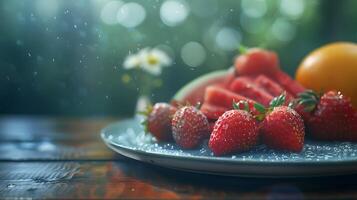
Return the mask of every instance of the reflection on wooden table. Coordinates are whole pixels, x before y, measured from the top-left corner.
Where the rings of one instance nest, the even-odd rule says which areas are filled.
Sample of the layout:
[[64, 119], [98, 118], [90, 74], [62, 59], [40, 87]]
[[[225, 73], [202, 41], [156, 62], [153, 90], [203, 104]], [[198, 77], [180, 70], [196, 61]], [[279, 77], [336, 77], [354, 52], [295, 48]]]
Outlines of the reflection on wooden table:
[[100, 129], [116, 119], [74, 119], [19, 117], [1, 117], [0, 122], [0, 199], [9, 198], [21, 198], [94, 199], [132, 198], [137, 199], [191, 199], [212, 198], [270, 199], [294, 197], [296, 199], [330, 197], [328, 198], [348, 199], [357, 198], [357, 176], [346, 176], [302, 179], [259, 179], [215, 176], [211, 175], [204, 175], [181, 172], [154, 166], [125, 158], [109, 150], [102, 142], [99, 135]]

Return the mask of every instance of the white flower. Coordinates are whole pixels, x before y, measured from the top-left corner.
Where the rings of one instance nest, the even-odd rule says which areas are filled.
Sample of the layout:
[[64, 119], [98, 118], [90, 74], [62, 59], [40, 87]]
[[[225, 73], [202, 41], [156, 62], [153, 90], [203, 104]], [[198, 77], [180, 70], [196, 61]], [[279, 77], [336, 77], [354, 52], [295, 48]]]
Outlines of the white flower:
[[153, 49], [145, 48], [141, 50], [135, 55], [132, 55], [127, 57], [124, 63], [124, 68], [127, 69], [131, 69], [137, 67], [139, 67], [145, 71], [154, 75], [160, 75], [162, 70], [162, 67], [170, 66], [172, 62], [170, 58], [166, 53], [159, 49]]
[[125, 60], [123, 66], [124, 64], [124, 69], [131, 69], [140, 67], [141, 63], [141, 60], [139, 56], [134, 54], [135, 55], [128, 55]]

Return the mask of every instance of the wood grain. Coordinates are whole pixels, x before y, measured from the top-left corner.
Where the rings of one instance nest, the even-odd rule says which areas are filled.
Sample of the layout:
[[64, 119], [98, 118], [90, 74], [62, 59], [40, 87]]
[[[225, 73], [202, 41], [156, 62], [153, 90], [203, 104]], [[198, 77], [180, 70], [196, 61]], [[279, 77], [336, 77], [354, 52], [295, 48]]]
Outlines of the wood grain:
[[357, 199], [357, 175], [319, 178], [299, 179], [259, 179], [226, 177], [188, 173], [162, 168], [125, 158], [114, 153], [104, 145], [99, 137], [99, 131], [114, 119], [57, 119], [51, 118], [13, 117], [7, 118], [3, 116], [0, 120], [0, 199], [12, 198], [87, 199], [228, 199], [317, 199]]
[[130, 160], [114, 162], [105, 161], [101, 162], [53, 162], [49, 163], [37, 162], [30, 162], [22, 163], [14, 162], [0, 163], [0, 198], [16, 197], [31, 198], [55, 198], [59, 199], [70, 198], [92, 199], [115, 198], [188, 199], [194, 199], [209, 198], [213, 199], [222, 198], [265, 199], [269, 199], [294, 197], [300, 199], [318, 197], [332, 197], [350, 199], [357, 197], [357, 185], [353, 177], [343, 177], [300, 179], [255, 179], [224, 177], [209, 175], [203, 175], [179, 172], [149, 165]]
[[108, 149], [99, 137], [97, 141], [80, 141], [82, 142], [69, 141], [63, 142], [63, 141], [21, 142], [0, 142], [0, 161], [33, 161], [44, 160], [42, 161], [65, 160], [115, 160], [122, 159], [123, 157]]

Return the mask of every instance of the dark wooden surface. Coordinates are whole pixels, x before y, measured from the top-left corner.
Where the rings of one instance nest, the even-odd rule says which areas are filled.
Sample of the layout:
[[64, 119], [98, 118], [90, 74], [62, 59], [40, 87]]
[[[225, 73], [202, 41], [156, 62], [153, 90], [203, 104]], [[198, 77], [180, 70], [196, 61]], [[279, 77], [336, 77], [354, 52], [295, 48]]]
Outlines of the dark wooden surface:
[[357, 199], [357, 175], [317, 178], [291, 179], [260, 179], [225, 177], [187, 173], [166, 169], [125, 158], [110, 151], [101, 141], [99, 135], [100, 129], [115, 120], [113, 119], [56, 119], [25, 117], [1, 117], [0, 122], [0, 199], [24, 198], [77, 199], [221, 199], [309, 199]]

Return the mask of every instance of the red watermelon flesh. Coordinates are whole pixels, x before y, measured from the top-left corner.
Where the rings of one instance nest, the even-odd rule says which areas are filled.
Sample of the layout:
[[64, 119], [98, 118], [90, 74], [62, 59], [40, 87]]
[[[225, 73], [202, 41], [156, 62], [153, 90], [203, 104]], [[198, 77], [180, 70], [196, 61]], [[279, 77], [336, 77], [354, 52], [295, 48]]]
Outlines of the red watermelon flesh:
[[236, 93], [256, 101], [266, 106], [268, 106], [270, 102], [274, 97], [251, 81], [247, 78], [243, 77], [237, 77], [231, 84], [229, 88], [232, 91]]
[[233, 107], [233, 102], [238, 102], [242, 100], [243, 100], [247, 101], [251, 110], [254, 110], [254, 103], [256, 102], [248, 98], [235, 93], [230, 91], [226, 89], [213, 86], [206, 87], [206, 91], [204, 99], [204, 103], [206, 103], [217, 106], [223, 107], [227, 109], [232, 109]]
[[305, 89], [302, 85], [293, 79], [287, 74], [284, 72], [280, 70], [273, 74], [271, 78], [274, 80], [282, 87], [288, 92], [292, 94], [295, 97], [300, 93], [304, 91]]
[[227, 108], [210, 104], [206, 102], [205, 104], [204, 102], [200, 109], [201, 110], [203, 114], [205, 114], [208, 119], [211, 120], [217, 120], [222, 114], [228, 110]]
[[279, 84], [271, 79], [264, 75], [259, 75], [254, 81], [255, 84], [264, 89], [274, 97], [278, 96], [284, 92], [285, 91], [286, 93], [286, 101], [287, 103], [291, 101], [293, 98], [293, 96], [288, 92], [283, 89]]

